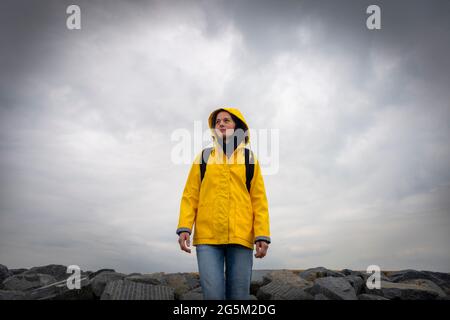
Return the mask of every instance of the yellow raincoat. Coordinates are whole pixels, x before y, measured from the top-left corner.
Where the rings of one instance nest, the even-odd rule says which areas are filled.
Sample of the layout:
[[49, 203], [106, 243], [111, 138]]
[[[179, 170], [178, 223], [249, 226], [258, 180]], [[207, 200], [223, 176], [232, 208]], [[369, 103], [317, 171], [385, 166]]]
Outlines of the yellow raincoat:
[[[207, 163], [207, 167], [202, 183], [200, 175], [200, 164], [201, 152], [196, 156], [189, 173], [182, 196], [177, 234], [184, 231], [191, 232], [195, 222], [193, 245], [204, 244], [239, 244], [252, 249], [256, 241], [261, 240], [271, 243], [270, 235], [268, 205], [263, 178], [258, 160], [254, 156], [254, 173], [249, 193], [246, 186], [246, 171], [244, 149], [250, 138], [248, 131], [248, 136], [236, 148], [229, 158], [224, 153], [218, 142], [214, 138], [214, 146]], [[248, 129], [248, 125], [240, 111], [234, 108], [220, 108], [239, 118]], [[215, 110], [210, 115], [208, 121], [210, 129], [214, 132], [215, 124], [212, 123]]]

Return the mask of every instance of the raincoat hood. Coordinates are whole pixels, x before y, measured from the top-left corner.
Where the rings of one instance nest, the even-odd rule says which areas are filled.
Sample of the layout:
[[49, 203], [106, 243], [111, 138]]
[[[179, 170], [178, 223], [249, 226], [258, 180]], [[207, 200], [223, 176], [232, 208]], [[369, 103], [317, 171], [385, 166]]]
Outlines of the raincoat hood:
[[239, 142], [237, 148], [239, 148], [243, 147], [248, 144], [249, 144], [250, 140], [250, 136], [249, 127], [244, 117], [238, 108], [230, 108], [222, 107], [224, 108], [219, 108], [213, 111], [210, 115], [208, 119], [208, 124], [211, 131], [215, 145], [219, 144], [217, 134], [215, 131], [215, 125], [213, 122], [214, 117], [221, 111], [225, 111], [231, 114], [236, 117], [241, 121], [244, 126], [245, 136], [243, 140]]

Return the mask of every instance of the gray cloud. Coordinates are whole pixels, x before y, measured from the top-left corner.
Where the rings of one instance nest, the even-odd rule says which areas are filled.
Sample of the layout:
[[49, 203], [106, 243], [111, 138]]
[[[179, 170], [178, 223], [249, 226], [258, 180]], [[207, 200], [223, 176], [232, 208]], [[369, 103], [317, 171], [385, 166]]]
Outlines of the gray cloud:
[[[193, 133], [195, 120], [201, 120], [205, 131], [207, 115], [216, 107], [226, 105], [239, 107], [253, 129], [280, 129], [280, 172], [264, 176], [269, 200], [273, 243], [266, 259], [254, 261], [254, 268], [304, 268], [321, 265], [333, 268], [365, 269], [369, 264], [378, 264], [384, 269], [416, 268], [450, 272], [450, 256], [447, 251], [450, 204], [448, 200], [450, 182], [448, 145], [450, 110], [449, 80], [448, 1], [381, 1], [382, 30], [369, 32], [365, 26], [367, 1], [170, 1], [114, 1], [78, 1], [82, 11], [82, 30], [69, 31], [65, 27], [67, 1], [3, 1], [1, 5], [0, 96], [0, 262], [14, 268], [51, 263], [78, 264], [84, 269], [111, 267], [123, 272], [196, 271], [195, 256], [180, 253], [175, 235], [180, 199], [190, 165], [173, 164], [170, 157], [175, 143], [170, 134], [182, 127]], [[258, 147], [254, 136], [251, 146]]]

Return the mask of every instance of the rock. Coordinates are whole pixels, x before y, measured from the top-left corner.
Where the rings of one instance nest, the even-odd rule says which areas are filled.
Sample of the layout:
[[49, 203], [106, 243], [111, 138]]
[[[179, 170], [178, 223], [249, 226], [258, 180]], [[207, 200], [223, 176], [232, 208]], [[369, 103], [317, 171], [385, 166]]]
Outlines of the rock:
[[117, 272], [113, 269], [100, 269], [94, 272], [91, 272], [89, 275], [89, 279], [93, 279], [94, 278], [99, 274], [103, 272]]
[[344, 269], [340, 271], [341, 273], [347, 276], [348, 275], [352, 275], [353, 272], [355, 272], [349, 269]]
[[271, 272], [273, 272], [273, 270], [252, 270], [251, 280], [250, 291], [251, 294], [256, 295], [256, 294], [260, 287], [264, 286], [270, 282], [266, 276]]
[[365, 272], [355, 270], [347, 269], [343, 269], [339, 272], [346, 276], [348, 275], [352, 275], [361, 276], [359, 277], [364, 278], [365, 274], [366, 275], [368, 274], [364, 271]]
[[351, 285], [348, 280], [343, 277], [328, 276], [323, 278], [319, 278], [314, 282], [314, 286], [305, 290], [312, 295], [322, 294], [333, 300], [356, 300], [357, 298], [355, 290]]
[[313, 283], [300, 277], [292, 271], [288, 270], [272, 270], [262, 275], [262, 280], [259, 281], [262, 284], [256, 292], [256, 298], [264, 300], [310, 300], [314, 298], [303, 290], [310, 287], [314, 284]]
[[407, 280], [400, 283], [405, 283], [414, 284], [427, 289], [431, 291], [435, 291], [437, 294], [439, 298], [445, 298], [447, 295], [439, 286], [430, 280], [426, 279], [410, 279], [412, 280]]
[[288, 283], [279, 281], [272, 281], [266, 285], [262, 286], [258, 291], [256, 296], [258, 300], [313, 300], [313, 296], [305, 291], [305, 290], [299, 287], [293, 286]]
[[[259, 282], [255, 282], [260, 285], [256, 293], [257, 299], [264, 300], [312, 300], [313, 296], [305, 292], [305, 288], [310, 288], [313, 284], [313, 282], [303, 279], [296, 273], [290, 270], [269, 270], [262, 272], [257, 276], [263, 277], [255, 280]], [[250, 293], [255, 294], [251, 287], [250, 289]]]
[[28, 300], [26, 293], [22, 292], [23, 291], [11, 290], [0, 290], [0, 300]]
[[51, 265], [40, 266], [31, 268], [29, 271], [32, 272], [36, 272], [36, 273], [49, 275], [53, 277], [58, 281], [64, 280], [68, 278], [70, 275], [67, 271], [67, 267], [63, 265], [49, 264]]
[[204, 300], [203, 297], [203, 295], [201, 287], [198, 287], [188, 292], [181, 295], [179, 300]]
[[51, 284], [32, 289], [28, 292], [28, 296], [30, 300], [49, 300], [51, 299], [61, 291], [65, 289], [60, 287], [65, 286], [66, 286], [65, 280], [61, 280], [63, 281], [57, 282], [51, 283]]
[[364, 281], [360, 276], [354, 275], [348, 275], [344, 277], [351, 285], [354, 289], [357, 296], [359, 294], [362, 292], [364, 285], [365, 282]]
[[445, 283], [450, 284], [450, 273], [437, 272], [429, 271], [421, 271], [422, 273], [431, 277], [433, 277], [434, 278], [429, 280], [431, 280], [434, 282], [436, 280], [432, 280], [435, 279], [439, 279], [442, 283]]
[[17, 269], [10, 269], [10, 273], [11, 271], [12, 275], [15, 275], [23, 273], [29, 270], [25, 268], [19, 268]]
[[361, 300], [390, 300], [388, 299], [378, 295], [370, 294], [360, 294], [359, 296], [358, 294], [358, 299]]
[[5, 266], [1, 264], [0, 265], [0, 283], [1, 283], [7, 278], [13, 275], [11, 271]]
[[439, 293], [435, 290], [429, 287], [428, 284], [422, 285], [415, 284], [409, 283], [397, 283], [393, 282], [381, 281], [380, 289], [368, 289], [366, 286], [365, 292], [371, 294], [379, 295], [391, 300], [391, 299], [402, 300], [422, 300], [435, 299], [439, 297]]
[[394, 282], [404, 282], [408, 280], [421, 279], [427, 279], [431, 281], [440, 287], [448, 295], [450, 295], [450, 274], [446, 273], [427, 271], [418, 271], [410, 269], [398, 271], [389, 274], [389, 278]]
[[298, 275], [304, 279], [311, 281], [314, 281], [319, 278], [326, 277], [343, 277], [346, 275], [345, 274], [327, 269], [323, 267], [318, 267], [314, 268], [311, 268], [306, 270], [302, 272]]
[[[186, 273], [184, 274], [187, 282], [190, 288], [196, 288], [200, 286], [200, 282], [199, 275], [198, 273]], [[165, 277], [165, 278], [167, 282], [167, 277]], [[167, 283], [169, 283], [168, 281]]]
[[28, 271], [18, 275], [14, 275], [9, 277], [3, 281], [3, 285], [6, 290], [11, 290], [24, 291], [45, 286], [52, 283], [56, 282], [56, 280], [53, 276], [45, 274], [40, 274], [32, 271]]
[[166, 283], [165, 279], [164, 278], [164, 273], [160, 272], [159, 273], [145, 274], [140, 274], [128, 275], [125, 279], [129, 281], [132, 281], [146, 284], [159, 285], [165, 285]]
[[80, 278], [80, 289], [69, 289], [66, 279], [41, 287], [32, 290], [28, 292], [28, 297], [33, 300], [77, 300], [94, 299], [89, 279], [87, 276]]
[[50, 299], [53, 300], [94, 300], [97, 298], [95, 295], [90, 281], [88, 275], [85, 275], [80, 282], [80, 289], [69, 289], [65, 283], [63, 290], [61, 290]]
[[[198, 273], [180, 273], [166, 274], [162, 272], [144, 274], [138, 273], [124, 274], [116, 272], [112, 269], [102, 269], [95, 271], [81, 271], [81, 288], [69, 290], [66, 280], [71, 274], [66, 273], [67, 269], [64, 265], [53, 264], [30, 268], [8, 269], [5, 265], [0, 265], [0, 295], [0, 300], [82, 300], [105, 299], [157, 299], [161, 296], [165, 299], [194, 300], [204, 300]], [[450, 300], [450, 273], [427, 271], [420, 271], [409, 269], [398, 271], [381, 271], [381, 289], [367, 289], [367, 281], [371, 274], [365, 272], [346, 269], [335, 271], [320, 267], [303, 270], [253, 270], [250, 291], [250, 300], [326, 300], [332, 299], [387, 300], [391, 299], [412, 300], [432, 299], [439, 300]]]
[[136, 276], [140, 276], [143, 274], [139, 273], [132, 273], [127, 276], [129, 277]]
[[275, 270], [270, 272], [263, 276], [263, 283], [276, 282], [280, 282], [290, 284], [290, 285], [302, 288], [309, 287], [313, 285], [313, 282], [306, 280], [293, 272], [294, 271], [286, 270]]
[[174, 289], [166, 286], [153, 285], [123, 280], [115, 280], [108, 283], [101, 296], [101, 300], [174, 300]]
[[405, 269], [407, 270], [402, 270], [388, 273], [390, 278], [392, 282], [399, 282], [412, 279], [418, 279], [423, 278], [421, 279], [427, 278], [419, 271], [418, 271], [410, 269]]
[[[373, 273], [359, 272], [359, 274], [354, 273], [354, 275], [358, 275], [362, 278], [364, 283], [367, 283], [367, 281], [372, 274]], [[392, 279], [391, 279], [382, 272], [381, 272], [380, 276], [380, 280], [383, 281], [393, 282], [392, 281]]]
[[200, 286], [200, 282], [198, 274], [194, 273], [176, 273], [172, 274], [164, 274], [163, 278], [165, 285], [173, 288], [175, 292], [175, 299], [179, 300], [181, 296], [191, 290]]
[[91, 283], [92, 289], [93, 292], [96, 297], [101, 297], [102, 294], [108, 282], [125, 279], [126, 275], [124, 274], [115, 272], [107, 271], [103, 271], [99, 273], [95, 276], [95, 277], [91, 279]]
[[[392, 279], [384, 274], [385, 273], [381, 273], [380, 278], [380, 280], [390, 282], [392, 282]], [[370, 276], [369, 274], [368, 277]]]
[[91, 279], [91, 275], [95, 272], [91, 271], [83, 271], [85, 272], [81, 272], [88, 277], [90, 279]]
[[441, 282], [441, 281], [438, 277], [434, 276], [432, 272], [425, 272], [409, 269], [405, 269], [407, 270], [402, 270], [390, 273], [389, 274], [389, 278], [394, 282], [403, 282], [407, 280], [420, 279], [428, 279], [434, 282]]
[[[428, 279], [432, 281], [440, 287], [445, 292], [447, 296], [450, 296], [450, 273], [435, 272], [429, 271], [422, 271], [425, 275], [430, 277]], [[429, 279], [432, 278], [434, 279]]]

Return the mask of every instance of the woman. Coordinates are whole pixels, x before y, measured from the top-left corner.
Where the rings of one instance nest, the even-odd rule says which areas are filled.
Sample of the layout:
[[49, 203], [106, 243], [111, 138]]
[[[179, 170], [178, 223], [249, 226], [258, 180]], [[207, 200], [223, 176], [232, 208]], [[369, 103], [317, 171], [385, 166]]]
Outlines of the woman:
[[[197, 155], [190, 170], [181, 200], [179, 221], [177, 231], [180, 249], [191, 254], [190, 237], [193, 225], [195, 223], [193, 242], [196, 249], [199, 272], [204, 299], [210, 300], [223, 299], [243, 300], [249, 299], [249, 295], [253, 260], [253, 248], [256, 243], [256, 258], [263, 258], [267, 252], [270, 239], [268, 204], [262, 175], [259, 163], [256, 158], [251, 157], [253, 165], [253, 175], [248, 190], [246, 173], [249, 167], [245, 165], [245, 146], [249, 143], [250, 137], [247, 123], [239, 110], [234, 108], [221, 108], [212, 112], [207, 120], [213, 135], [214, 146], [207, 160], [203, 180], [201, 176], [200, 162], [203, 152]], [[224, 276], [224, 264], [226, 270]]]

